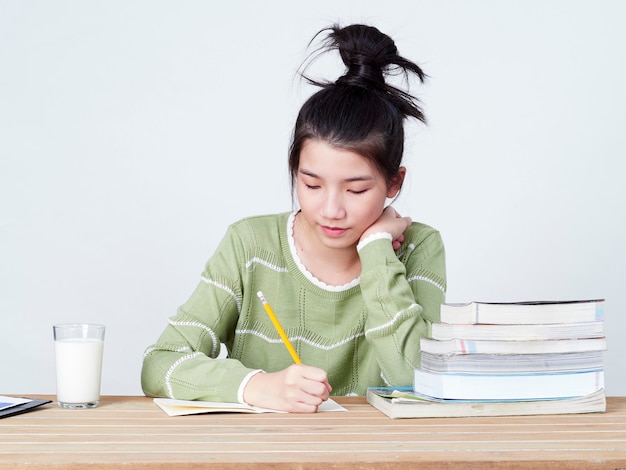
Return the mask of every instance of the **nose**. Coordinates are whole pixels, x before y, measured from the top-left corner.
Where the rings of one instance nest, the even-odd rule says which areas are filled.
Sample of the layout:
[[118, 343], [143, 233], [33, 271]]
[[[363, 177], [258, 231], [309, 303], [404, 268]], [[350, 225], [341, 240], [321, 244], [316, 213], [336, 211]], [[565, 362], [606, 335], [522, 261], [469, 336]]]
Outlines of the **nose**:
[[328, 191], [325, 196], [321, 209], [321, 215], [328, 219], [340, 219], [344, 218], [346, 213], [343, 198], [339, 192], [335, 191]]

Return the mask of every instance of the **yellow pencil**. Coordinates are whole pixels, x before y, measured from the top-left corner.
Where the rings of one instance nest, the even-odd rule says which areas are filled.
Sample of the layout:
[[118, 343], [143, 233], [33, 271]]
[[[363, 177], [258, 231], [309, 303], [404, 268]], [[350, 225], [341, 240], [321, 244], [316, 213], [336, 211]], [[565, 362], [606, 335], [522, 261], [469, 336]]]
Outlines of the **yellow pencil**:
[[261, 291], [258, 291], [257, 294], [263, 304], [265, 309], [273, 324], [283, 341], [289, 352], [293, 360], [297, 365], [302, 363], [294, 348], [286, 334], [283, 329], [272, 309]]

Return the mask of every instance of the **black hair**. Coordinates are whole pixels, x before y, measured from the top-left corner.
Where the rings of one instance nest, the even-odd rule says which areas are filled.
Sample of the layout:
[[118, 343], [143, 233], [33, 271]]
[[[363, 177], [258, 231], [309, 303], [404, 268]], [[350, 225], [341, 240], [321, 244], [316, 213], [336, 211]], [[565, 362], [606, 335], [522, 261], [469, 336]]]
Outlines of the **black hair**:
[[419, 100], [407, 92], [387, 83], [386, 76], [401, 73], [408, 79], [410, 73], [416, 75], [421, 83], [427, 77], [418, 65], [400, 56], [394, 42], [390, 37], [371, 26], [356, 24], [341, 28], [337, 25], [323, 29], [314, 36], [312, 43], [323, 31], [328, 34], [318, 53], [337, 49], [348, 70], [334, 82], [324, 82], [311, 79], [301, 69], [301, 76], [308, 82], [322, 88], [304, 103], [298, 114], [289, 153], [289, 166], [292, 188], [296, 179], [302, 147], [309, 139], [320, 140], [338, 148], [349, 150], [361, 155], [377, 168], [385, 178], [389, 186], [398, 174], [404, 150], [404, 120], [410, 116], [426, 124], [426, 119], [420, 106]]

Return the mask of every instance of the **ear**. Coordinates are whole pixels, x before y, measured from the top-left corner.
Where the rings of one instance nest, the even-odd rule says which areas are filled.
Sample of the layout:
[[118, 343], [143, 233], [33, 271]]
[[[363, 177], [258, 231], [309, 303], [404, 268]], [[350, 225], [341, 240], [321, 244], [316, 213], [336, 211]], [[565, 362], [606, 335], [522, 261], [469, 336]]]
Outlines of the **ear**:
[[388, 188], [387, 198], [391, 199], [395, 198], [398, 194], [403, 184], [406, 174], [406, 167], [401, 166], [399, 169], [397, 175], [393, 179], [390, 184]]

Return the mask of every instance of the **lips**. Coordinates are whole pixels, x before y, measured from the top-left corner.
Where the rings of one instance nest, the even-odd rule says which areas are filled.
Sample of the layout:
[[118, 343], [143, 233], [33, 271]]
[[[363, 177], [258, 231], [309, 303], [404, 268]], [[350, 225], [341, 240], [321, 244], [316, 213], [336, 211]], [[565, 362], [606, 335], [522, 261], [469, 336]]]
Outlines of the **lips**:
[[331, 237], [338, 237], [344, 234], [347, 230], [347, 229], [336, 227], [325, 226], [321, 226], [322, 231], [328, 236]]

